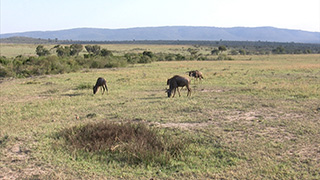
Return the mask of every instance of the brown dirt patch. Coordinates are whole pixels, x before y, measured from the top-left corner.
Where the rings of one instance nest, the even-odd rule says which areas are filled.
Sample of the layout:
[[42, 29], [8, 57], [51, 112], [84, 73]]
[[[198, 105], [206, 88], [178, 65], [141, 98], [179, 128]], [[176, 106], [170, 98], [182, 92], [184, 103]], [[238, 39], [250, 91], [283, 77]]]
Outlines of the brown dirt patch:
[[21, 179], [26, 179], [34, 177], [40, 177], [41, 175], [48, 174], [51, 168], [46, 168], [36, 164], [33, 160], [31, 153], [32, 153], [30, 149], [26, 148], [22, 141], [19, 141], [14, 144], [10, 146], [8, 144], [8, 147], [1, 152], [2, 158], [1, 156], [0, 163], [0, 179], [6, 180]]

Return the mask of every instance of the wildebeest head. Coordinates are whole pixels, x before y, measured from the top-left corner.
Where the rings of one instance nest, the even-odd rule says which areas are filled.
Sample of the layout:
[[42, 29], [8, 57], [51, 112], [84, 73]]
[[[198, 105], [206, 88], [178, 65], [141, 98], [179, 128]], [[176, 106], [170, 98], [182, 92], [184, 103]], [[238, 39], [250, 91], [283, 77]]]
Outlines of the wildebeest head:
[[97, 94], [96, 93], [98, 89], [98, 87], [94, 86], [93, 89], [93, 94]]
[[169, 89], [166, 90], [168, 97], [169, 99], [171, 96], [171, 90]]

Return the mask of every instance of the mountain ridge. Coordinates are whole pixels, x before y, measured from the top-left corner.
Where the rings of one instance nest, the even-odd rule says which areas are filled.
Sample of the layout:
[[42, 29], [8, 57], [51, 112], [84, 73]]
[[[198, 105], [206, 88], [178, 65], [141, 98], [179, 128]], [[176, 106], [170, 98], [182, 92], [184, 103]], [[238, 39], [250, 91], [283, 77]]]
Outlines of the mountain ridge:
[[320, 43], [320, 32], [313, 32], [298, 30], [276, 28], [267, 26], [263, 27], [239, 27], [225, 28], [202, 26], [161, 26], [159, 27], [141, 27], [117, 29], [93, 28], [83, 27], [85, 28], [78, 28], [50, 31], [34, 31], [15, 33], [11, 33], [1, 34], [1, 39], [17, 36], [36, 38], [47, 39], [69, 40], [82, 41], [117, 41], [140, 40], [189, 40], [212, 41], [220, 40], [235, 41], [260, 41], [283, 42], [312, 43]]

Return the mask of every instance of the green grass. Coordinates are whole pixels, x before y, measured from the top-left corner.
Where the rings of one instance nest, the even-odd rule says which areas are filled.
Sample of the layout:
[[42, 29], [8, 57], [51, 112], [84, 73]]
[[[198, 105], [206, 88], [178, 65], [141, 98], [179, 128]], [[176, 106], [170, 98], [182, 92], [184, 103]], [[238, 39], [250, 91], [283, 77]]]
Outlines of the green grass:
[[[158, 62], [121, 68], [92, 70], [76, 73], [35, 77], [22, 79], [2, 79], [0, 86], [1, 101], [0, 134], [0, 178], [9, 177], [28, 179], [119, 179], [199, 179], [214, 178], [237, 179], [320, 179], [319, 153], [320, 135], [319, 117], [320, 113], [320, 61], [318, 55], [271, 55], [269, 56], [234, 56], [232, 61], [202, 61]], [[166, 132], [174, 142], [185, 142], [186, 146], [181, 152], [178, 158], [172, 158], [166, 163], [132, 163], [120, 159], [128, 156], [98, 152], [82, 153], [78, 149], [66, 148], [65, 138], [57, 138], [57, 133], [95, 123], [141, 123], [147, 127], [158, 129], [160, 134]], [[202, 71], [205, 79], [201, 82], [192, 79], [192, 96], [188, 98], [185, 87], [181, 92], [181, 97], [167, 98], [165, 91], [167, 79], [177, 74], [187, 76], [186, 71], [195, 69]], [[98, 77], [104, 77], [107, 81], [109, 92], [102, 95], [100, 90], [94, 96], [91, 89]]]

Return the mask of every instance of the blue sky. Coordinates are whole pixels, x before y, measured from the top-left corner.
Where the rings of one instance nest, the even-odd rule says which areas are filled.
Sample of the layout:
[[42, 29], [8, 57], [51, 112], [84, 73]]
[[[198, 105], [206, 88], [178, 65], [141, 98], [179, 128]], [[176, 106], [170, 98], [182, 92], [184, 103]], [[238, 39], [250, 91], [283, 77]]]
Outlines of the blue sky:
[[37, 31], [58, 30], [85, 27], [117, 29], [116, 28], [169, 26], [203, 26], [226, 27], [247, 27], [270, 26], [280, 28], [304, 30], [320, 32], [320, 0], [1, 0], [1, 22], [0, 34], [7, 33], [31, 31]]

